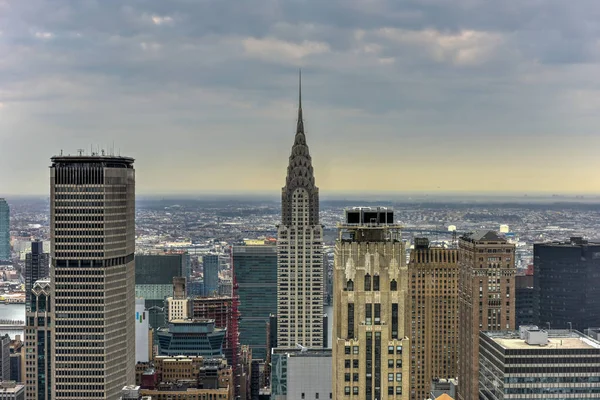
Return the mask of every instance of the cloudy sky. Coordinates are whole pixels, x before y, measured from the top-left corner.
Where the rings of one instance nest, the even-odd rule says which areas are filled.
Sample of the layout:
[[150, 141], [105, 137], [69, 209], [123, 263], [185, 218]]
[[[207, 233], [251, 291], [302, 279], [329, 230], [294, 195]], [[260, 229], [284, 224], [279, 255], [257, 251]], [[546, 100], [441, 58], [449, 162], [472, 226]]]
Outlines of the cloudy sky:
[[551, 192], [600, 193], [600, 3], [596, 0], [242, 0], [0, 0], [0, 194], [47, 194], [49, 157], [60, 152], [75, 153], [77, 148], [113, 148], [136, 159], [138, 194], [260, 191], [278, 193], [282, 185], [296, 123], [298, 68], [303, 70], [303, 106], [307, 136], [321, 193], [383, 191], [454, 192]]

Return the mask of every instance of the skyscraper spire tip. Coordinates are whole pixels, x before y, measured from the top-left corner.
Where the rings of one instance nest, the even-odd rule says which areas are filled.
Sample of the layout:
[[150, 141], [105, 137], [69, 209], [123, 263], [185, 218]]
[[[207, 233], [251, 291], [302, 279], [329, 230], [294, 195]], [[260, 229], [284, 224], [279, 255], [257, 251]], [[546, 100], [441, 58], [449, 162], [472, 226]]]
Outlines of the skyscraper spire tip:
[[299, 68], [299, 108], [301, 108], [302, 107], [301, 102], [301, 68]]
[[301, 69], [299, 69], [299, 99], [298, 112], [297, 133], [304, 133], [303, 118], [302, 112], [301, 95]]

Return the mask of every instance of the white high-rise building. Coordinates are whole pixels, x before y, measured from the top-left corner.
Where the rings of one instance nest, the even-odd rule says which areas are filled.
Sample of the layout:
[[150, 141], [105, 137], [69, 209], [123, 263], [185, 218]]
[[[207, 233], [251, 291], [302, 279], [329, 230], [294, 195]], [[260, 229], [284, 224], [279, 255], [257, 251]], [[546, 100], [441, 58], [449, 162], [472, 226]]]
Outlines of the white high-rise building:
[[282, 220], [278, 228], [277, 248], [278, 246], [278, 285], [277, 302], [278, 320], [277, 347], [282, 348], [300, 345], [310, 348], [323, 348], [323, 230], [319, 220], [319, 196], [314, 177], [312, 163], [304, 131], [300, 91], [296, 134], [289, 161], [286, 183], [282, 190]]
[[98, 155], [80, 156], [53, 156], [50, 172], [51, 256], [52, 310], [54, 314], [51, 356], [52, 375], [48, 383], [52, 387], [51, 398], [57, 400], [88, 399], [101, 400], [118, 398], [123, 387], [135, 381], [135, 268], [134, 259], [135, 237], [135, 173], [132, 158]]
[[149, 343], [149, 321], [145, 307], [145, 300], [142, 298], [136, 298], [135, 311], [136, 324], [135, 325], [135, 343], [136, 363], [143, 362], [148, 362], [150, 358]]

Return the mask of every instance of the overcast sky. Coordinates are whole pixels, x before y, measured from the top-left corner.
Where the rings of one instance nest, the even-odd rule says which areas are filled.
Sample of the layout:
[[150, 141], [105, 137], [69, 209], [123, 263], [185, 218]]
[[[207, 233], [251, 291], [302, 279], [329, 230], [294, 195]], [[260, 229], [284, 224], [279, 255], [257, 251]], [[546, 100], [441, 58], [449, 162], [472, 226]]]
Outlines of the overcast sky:
[[301, 0], [130, 0], [0, 0], [0, 195], [48, 193], [50, 156], [61, 152], [74, 154], [78, 148], [112, 148], [136, 159], [138, 194], [260, 191], [278, 193], [285, 180], [286, 165], [296, 126], [297, 70], [302, 67], [305, 128], [321, 193], [385, 191], [458, 192], [557, 192], [600, 193], [600, 3], [596, 0]]

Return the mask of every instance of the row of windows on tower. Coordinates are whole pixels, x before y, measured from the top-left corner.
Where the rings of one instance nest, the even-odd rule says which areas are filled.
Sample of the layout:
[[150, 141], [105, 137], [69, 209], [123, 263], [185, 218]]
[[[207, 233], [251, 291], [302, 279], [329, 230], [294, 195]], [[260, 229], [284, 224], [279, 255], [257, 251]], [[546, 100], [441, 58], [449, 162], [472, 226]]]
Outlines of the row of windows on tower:
[[[380, 280], [378, 275], [374, 275], [372, 278], [368, 273], [364, 279], [364, 291], [380, 291]], [[348, 280], [346, 286], [346, 291], [354, 291], [354, 284], [353, 280]], [[397, 280], [390, 280], [390, 291], [397, 291]]]

